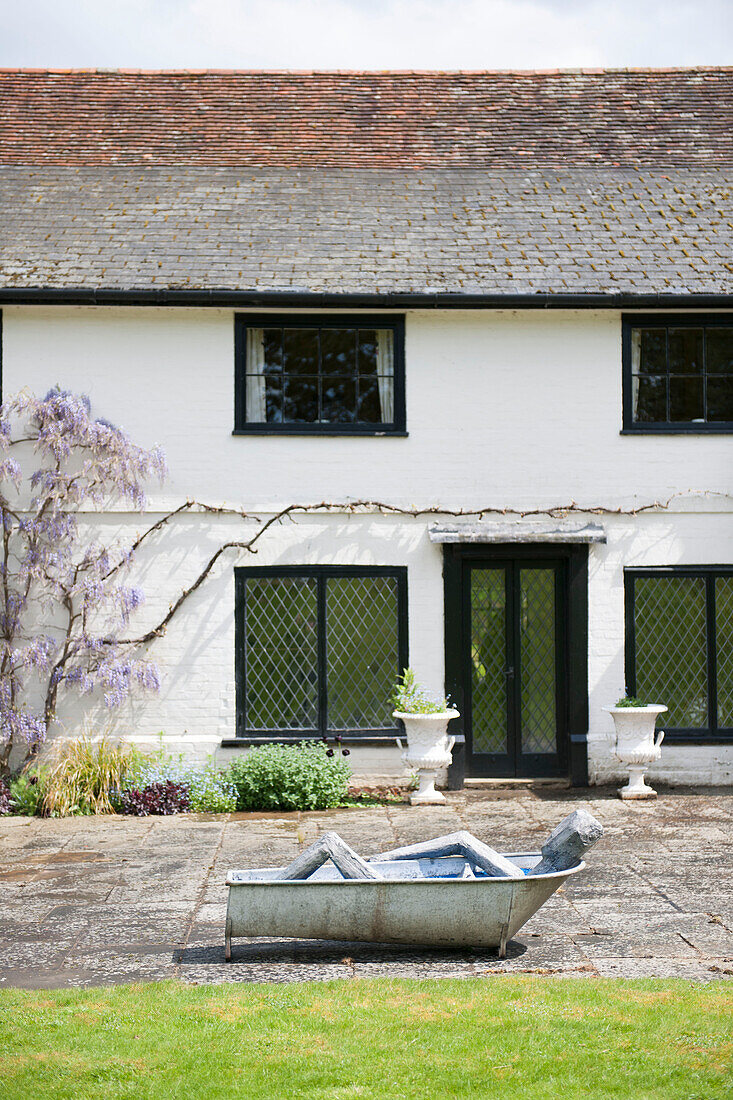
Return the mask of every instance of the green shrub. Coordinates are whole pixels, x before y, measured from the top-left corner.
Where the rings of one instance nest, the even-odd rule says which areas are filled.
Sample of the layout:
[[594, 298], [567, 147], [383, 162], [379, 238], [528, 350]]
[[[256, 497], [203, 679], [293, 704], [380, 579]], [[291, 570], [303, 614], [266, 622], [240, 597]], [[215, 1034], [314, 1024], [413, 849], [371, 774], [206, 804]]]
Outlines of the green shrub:
[[12, 813], [27, 816], [34, 816], [39, 813], [45, 790], [43, 773], [34, 772], [30, 773], [25, 772], [10, 781], [9, 789]]
[[237, 791], [237, 809], [246, 811], [259, 810], [310, 810], [335, 808], [346, 797], [351, 771], [349, 764], [340, 756], [327, 757], [325, 748], [320, 745], [265, 745], [251, 750], [247, 755], [234, 761], [230, 767], [230, 777]]

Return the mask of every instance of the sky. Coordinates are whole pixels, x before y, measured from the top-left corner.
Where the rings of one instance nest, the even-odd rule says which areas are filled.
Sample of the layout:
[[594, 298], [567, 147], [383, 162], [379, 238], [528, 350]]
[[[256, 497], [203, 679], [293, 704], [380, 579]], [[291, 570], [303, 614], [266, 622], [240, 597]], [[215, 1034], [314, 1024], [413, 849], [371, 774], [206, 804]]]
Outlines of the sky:
[[0, 67], [383, 69], [449, 69], [671, 66], [732, 64], [733, 60], [733, 0], [1, 0]]

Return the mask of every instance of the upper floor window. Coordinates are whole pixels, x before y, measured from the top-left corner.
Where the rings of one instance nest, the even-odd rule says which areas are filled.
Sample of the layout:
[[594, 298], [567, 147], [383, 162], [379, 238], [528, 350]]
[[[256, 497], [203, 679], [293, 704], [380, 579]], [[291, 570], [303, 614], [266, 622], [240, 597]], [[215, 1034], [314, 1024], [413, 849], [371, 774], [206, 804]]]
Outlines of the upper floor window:
[[404, 378], [404, 323], [401, 317], [385, 316], [321, 317], [254, 315], [236, 317], [236, 395], [235, 432], [346, 434], [376, 434], [405, 432]]
[[733, 316], [702, 316], [666, 317], [659, 315], [625, 317], [623, 324], [624, 395], [624, 429], [638, 431], [676, 431], [699, 432], [733, 431]]

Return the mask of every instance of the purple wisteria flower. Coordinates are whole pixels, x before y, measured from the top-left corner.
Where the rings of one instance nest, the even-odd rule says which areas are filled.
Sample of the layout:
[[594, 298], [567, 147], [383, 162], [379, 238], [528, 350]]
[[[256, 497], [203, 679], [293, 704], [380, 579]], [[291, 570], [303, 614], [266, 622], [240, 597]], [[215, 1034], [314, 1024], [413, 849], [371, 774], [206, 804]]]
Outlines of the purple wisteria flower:
[[[125, 431], [104, 418], [92, 418], [90, 398], [55, 387], [41, 399], [25, 391], [5, 401], [0, 410], [0, 772], [7, 770], [12, 745], [21, 742], [32, 748], [42, 742], [56, 715], [59, 690], [71, 688], [84, 695], [98, 691], [108, 707], [119, 706], [133, 690], [157, 690], [160, 681], [155, 665], [120, 635], [145, 600], [141, 590], [124, 579], [134, 559], [130, 546], [113, 547], [82, 533], [77, 514], [121, 501], [143, 510], [146, 502], [144, 484], [154, 477], [162, 481], [166, 474], [165, 459], [159, 447], [147, 450], [134, 445]], [[94, 526], [86, 516], [82, 531], [87, 532]]]

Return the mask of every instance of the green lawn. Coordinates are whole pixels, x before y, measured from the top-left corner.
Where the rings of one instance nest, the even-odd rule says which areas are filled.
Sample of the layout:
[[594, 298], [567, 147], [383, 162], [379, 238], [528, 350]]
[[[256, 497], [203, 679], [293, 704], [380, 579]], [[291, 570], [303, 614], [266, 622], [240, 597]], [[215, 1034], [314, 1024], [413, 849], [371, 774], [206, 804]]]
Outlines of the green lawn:
[[704, 985], [681, 981], [556, 979], [517, 976], [445, 981], [339, 981], [327, 984], [190, 986], [169, 983], [77, 990], [0, 992], [0, 1096], [5, 1100], [69, 1098], [267, 1098], [396, 1098], [489, 1097], [493, 1100], [603, 1098], [712, 1100], [733, 1095], [733, 986], [722, 981]]

